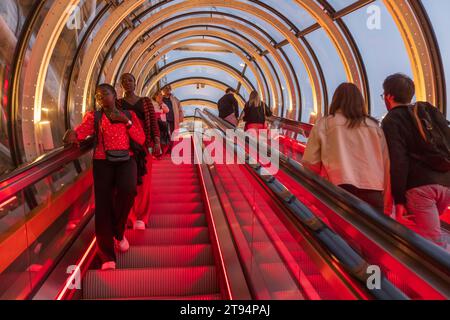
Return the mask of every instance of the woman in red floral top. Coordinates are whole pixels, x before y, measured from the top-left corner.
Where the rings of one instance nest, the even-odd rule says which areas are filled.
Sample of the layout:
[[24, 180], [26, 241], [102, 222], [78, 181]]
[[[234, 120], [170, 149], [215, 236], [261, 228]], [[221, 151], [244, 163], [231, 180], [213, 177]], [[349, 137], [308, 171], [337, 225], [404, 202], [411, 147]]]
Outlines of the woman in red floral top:
[[[115, 162], [107, 160], [106, 151], [119, 150], [128, 150], [131, 156], [133, 152], [130, 147], [130, 138], [142, 146], [145, 142], [145, 135], [139, 120], [134, 112], [130, 112], [131, 120], [116, 107], [116, 93], [113, 87], [107, 84], [102, 84], [97, 87], [95, 96], [97, 104], [101, 107], [101, 112], [91, 111], [85, 115], [82, 123], [73, 131], [66, 135], [65, 142], [77, 144], [90, 136], [96, 136], [97, 141], [94, 152], [93, 170], [95, 197], [95, 226], [97, 242], [99, 249], [99, 256], [102, 262], [102, 270], [115, 269], [116, 256], [114, 249], [115, 245], [120, 251], [127, 251], [130, 245], [124, 235], [126, 222], [130, 211], [134, 203], [137, 185], [137, 169], [135, 161], [132, 156], [129, 160]], [[98, 117], [98, 132], [96, 132], [95, 123], [96, 113]]]
[[140, 97], [135, 93], [136, 83], [135, 77], [129, 73], [123, 73], [120, 78], [120, 82], [124, 92], [124, 97], [118, 100], [118, 105], [124, 110], [133, 111], [140, 120], [146, 134], [146, 144], [147, 148], [146, 165], [146, 173], [142, 178], [142, 184], [138, 186], [137, 193], [134, 205], [130, 213], [129, 218], [132, 223], [135, 230], [145, 230], [149, 218], [151, 203], [150, 197], [152, 164], [152, 155], [149, 149], [153, 148], [153, 153], [157, 156], [160, 152], [160, 134], [154, 108], [151, 100], [147, 97]]

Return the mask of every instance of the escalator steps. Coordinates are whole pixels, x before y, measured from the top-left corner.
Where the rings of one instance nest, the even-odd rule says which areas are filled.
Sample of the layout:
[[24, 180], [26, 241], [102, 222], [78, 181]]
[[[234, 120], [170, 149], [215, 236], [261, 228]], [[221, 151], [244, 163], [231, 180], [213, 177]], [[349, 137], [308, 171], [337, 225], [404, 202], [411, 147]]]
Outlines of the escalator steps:
[[190, 203], [195, 202], [201, 202], [202, 200], [201, 194], [197, 192], [185, 192], [182, 194], [173, 193], [159, 194], [153, 194], [151, 197], [151, 201], [156, 204], [160, 203], [169, 202], [169, 203], [178, 202], [181, 200], [184, 202]]
[[153, 214], [149, 220], [148, 227], [151, 228], [183, 228], [202, 227], [206, 227], [207, 223], [206, 218], [204, 214], [179, 214], [173, 215]]
[[126, 230], [125, 234], [131, 246], [140, 246], [163, 245], [207, 244], [210, 243], [208, 229], [207, 227], [198, 227], [194, 228], [154, 228], [140, 231]]
[[130, 249], [125, 253], [117, 253], [117, 269], [112, 271], [89, 270], [83, 281], [83, 299], [156, 299], [210, 300], [222, 298], [220, 291], [212, 247], [210, 243], [209, 233], [198, 175], [194, 165], [185, 165], [177, 166], [168, 158], [154, 163], [152, 170], [151, 202], [150, 215], [148, 223], [148, 229], [139, 231], [127, 230], [125, 234], [130, 243]]
[[144, 268], [179, 267], [202, 266], [213, 266], [214, 264], [213, 254], [211, 245], [181, 245], [177, 246], [169, 245], [167, 246], [132, 246], [127, 253], [118, 254], [117, 267], [121, 269]]
[[204, 212], [204, 206], [201, 201], [195, 202], [190, 202], [187, 200], [182, 202], [182, 197], [180, 194], [180, 198], [179, 202], [173, 202], [171, 203], [167, 202], [161, 203], [157, 203], [153, 202], [151, 205], [151, 212], [154, 213], [162, 214], [162, 213], [166, 214], [189, 213], [200, 213]]
[[107, 271], [92, 270], [88, 271], [83, 281], [83, 299], [106, 299], [156, 297], [173, 297], [217, 294], [219, 290], [215, 266], [200, 266], [198, 267], [174, 268], [158, 268], [130, 269]]

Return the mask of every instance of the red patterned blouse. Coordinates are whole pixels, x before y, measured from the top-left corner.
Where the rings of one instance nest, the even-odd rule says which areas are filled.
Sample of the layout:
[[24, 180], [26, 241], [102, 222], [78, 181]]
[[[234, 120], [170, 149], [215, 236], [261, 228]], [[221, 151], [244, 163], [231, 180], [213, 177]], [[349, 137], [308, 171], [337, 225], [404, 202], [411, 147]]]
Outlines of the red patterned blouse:
[[[130, 137], [137, 143], [141, 145], [145, 144], [146, 137], [139, 120], [134, 112], [130, 112], [132, 117], [132, 122], [133, 124], [128, 130], [126, 124], [120, 123], [111, 123], [105, 114], [103, 114], [99, 125], [98, 141], [96, 149], [94, 152], [94, 159], [98, 159], [101, 160], [106, 158], [104, 147], [108, 150], [130, 150]], [[85, 140], [89, 136], [94, 136], [94, 112], [92, 111], [85, 114], [82, 122], [75, 130], [78, 140], [81, 141]]]

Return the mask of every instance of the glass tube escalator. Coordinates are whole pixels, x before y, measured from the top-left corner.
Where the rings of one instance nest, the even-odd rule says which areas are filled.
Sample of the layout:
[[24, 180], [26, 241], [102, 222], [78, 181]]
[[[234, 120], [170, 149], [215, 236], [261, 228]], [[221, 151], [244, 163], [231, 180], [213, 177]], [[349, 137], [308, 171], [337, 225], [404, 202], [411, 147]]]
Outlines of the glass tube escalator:
[[[152, 175], [152, 213], [145, 231], [126, 230], [131, 246], [129, 252], [118, 255], [118, 269], [113, 271], [99, 271], [95, 244], [93, 216], [92, 178], [90, 164], [89, 143], [79, 149], [61, 148], [2, 179], [0, 184], [2, 209], [7, 211], [1, 216], [2, 228], [0, 243], [2, 254], [2, 269], [0, 275], [1, 296], [5, 299], [234, 299], [242, 300], [259, 299], [367, 299], [380, 298], [403, 299], [404, 295], [383, 279], [384, 289], [375, 294], [366, 288], [348, 265], [365, 266], [366, 262], [353, 251], [338, 252], [340, 248], [328, 247], [310, 230], [285, 218], [287, 208], [259, 184], [246, 165], [219, 165], [202, 163], [201, 158], [210, 141], [205, 141], [199, 149], [192, 141], [190, 132], [177, 145], [183, 150], [175, 156], [154, 163]], [[328, 230], [323, 230], [325, 236], [348, 249], [342, 241]], [[38, 196], [49, 184], [55, 188], [42, 200]], [[342, 261], [343, 253], [349, 255]]]
[[[296, 160], [300, 158], [305, 146], [300, 140], [308, 136], [309, 125], [303, 124], [293, 125], [292, 120], [276, 119], [271, 124], [281, 129], [280, 148], [280, 170], [274, 175], [275, 183], [264, 183], [268, 188], [284, 190], [283, 198], [292, 197], [307, 207], [328, 226], [339, 234], [363, 257], [383, 270], [388, 278], [412, 299], [444, 299], [448, 297], [450, 262], [448, 253], [406, 228], [387, 217], [378, 213], [369, 206], [341, 189], [336, 187], [305, 169]], [[226, 123], [208, 111], [203, 111], [209, 118], [224, 130], [232, 128]], [[295, 135], [303, 135], [300, 139]], [[255, 172], [261, 171], [256, 167]]]

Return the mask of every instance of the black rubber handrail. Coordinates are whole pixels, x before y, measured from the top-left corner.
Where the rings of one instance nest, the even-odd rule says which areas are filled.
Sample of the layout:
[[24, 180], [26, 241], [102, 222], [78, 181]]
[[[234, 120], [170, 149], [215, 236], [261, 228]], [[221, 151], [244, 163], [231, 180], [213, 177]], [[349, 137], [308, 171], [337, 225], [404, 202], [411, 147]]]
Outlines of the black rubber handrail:
[[304, 133], [306, 137], [308, 137], [311, 131], [314, 126], [311, 124], [296, 121], [279, 117], [275, 116], [266, 117], [268, 121], [274, 124], [278, 124], [278, 126], [280, 126], [285, 129], [287, 129], [296, 133]]
[[[418, 235], [396, 221], [378, 213], [372, 208], [358, 198], [354, 197], [340, 188], [338, 188], [327, 181], [323, 179], [317, 179], [318, 177], [313, 174], [307, 175], [308, 179], [315, 184], [320, 185], [322, 189], [329, 191], [328, 189], [332, 190], [332, 195], [341, 201], [346, 204], [350, 204], [356, 208], [356, 209], [366, 211], [366, 216], [383, 228], [387, 228], [397, 236], [410, 244], [414, 245], [414, 249], [419, 248], [429, 253], [436, 261], [436, 265], [442, 265], [443, 269], [450, 276], [450, 261], [446, 254], [442, 255], [442, 250], [438, 248]], [[281, 126], [297, 133], [302, 133], [302, 131], [312, 130], [313, 125], [308, 124], [288, 119], [277, 117], [269, 117], [269, 122], [279, 122]], [[296, 161], [286, 157], [285, 161], [292, 166], [294, 171], [298, 171], [299, 165]], [[302, 174], [302, 178], [304, 178], [306, 174]], [[300, 165], [300, 170], [303, 169]]]
[[[296, 220], [308, 229], [330, 254], [334, 256], [334, 261], [338, 262], [354, 279], [361, 283], [365, 281], [367, 277], [364, 271], [369, 264], [352, 248], [347, 243], [344, 239], [329, 228], [325, 223], [298, 200], [280, 183], [273, 176], [261, 175], [262, 166], [258, 165], [254, 166], [248, 164], [260, 177], [263, 182], [283, 201], [281, 205], [293, 214]], [[398, 300], [407, 299], [407, 297], [384, 276], [382, 278], [382, 289], [369, 291], [372, 295], [379, 299]], [[227, 122], [219, 118], [207, 110], [200, 111], [201, 119], [206, 122], [210, 127], [223, 131], [231, 128]], [[246, 161], [249, 156], [246, 151], [247, 156]]]
[[76, 160], [91, 150], [93, 146], [92, 140], [81, 142], [80, 147], [70, 146], [60, 147], [40, 157], [34, 161], [5, 175], [1, 177], [0, 184], [0, 203], [2, 203], [23, 190], [36, 183], [42, 179], [54, 173], [67, 164]]
[[[295, 160], [286, 156], [279, 152], [282, 167], [288, 171], [290, 175], [298, 181], [304, 181], [316, 192], [321, 195], [322, 199], [334, 208], [342, 210], [348, 213], [347, 217], [351, 219], [350, 223], [354, 225], [363, 224], [381, 236], [386, 239], [390, 239], [391, 243], [395, 243], [398, 251], [412, 259], [417, 266], [416, 270], [419, 270], [424, 278], [431, 279], [435, 279], [434, 284], [448, 293], [450, 286], [450, 254], [440, 247], [432, 243], [396, 221], [378, 212], [368, 204], [344, 190], [338, 187], [307, 169]], [[208, 110], [202, 112], [222, 123], [229, 128], [233, 128], [229, 124], [224, 121], [213, 114]]]

